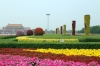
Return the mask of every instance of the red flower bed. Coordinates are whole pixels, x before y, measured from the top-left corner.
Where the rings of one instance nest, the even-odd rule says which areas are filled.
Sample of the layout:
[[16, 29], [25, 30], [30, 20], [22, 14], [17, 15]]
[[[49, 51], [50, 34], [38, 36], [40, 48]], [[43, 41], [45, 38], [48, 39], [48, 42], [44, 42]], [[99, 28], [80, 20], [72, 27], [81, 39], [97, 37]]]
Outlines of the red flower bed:
[[[24, 56], [33, 57], [37, 57], [41, 59], [45, 59], [46, 58], [54, 60], [57, 59], [66, 61], [70, 61], [79, 62], [77, 61], [82, 62], [88, 63], [92, 61], [97, 61], [100, 65], [100, 57], [91, 56], [93, 57], [91, 57], [82, 55], [80, 56], [76, 55], [78, 56], [70, 55], [72, 56], [67, 56], [63, 54], [57, 54], [49, 53], [35, 52], [24, 51], [22, 50], [26, 48], [0, 48], [0, 54], [6, 54], [17, 55]], [[35, 49], [31, 48], [29, 49], [36, 50], [36, 47]]]

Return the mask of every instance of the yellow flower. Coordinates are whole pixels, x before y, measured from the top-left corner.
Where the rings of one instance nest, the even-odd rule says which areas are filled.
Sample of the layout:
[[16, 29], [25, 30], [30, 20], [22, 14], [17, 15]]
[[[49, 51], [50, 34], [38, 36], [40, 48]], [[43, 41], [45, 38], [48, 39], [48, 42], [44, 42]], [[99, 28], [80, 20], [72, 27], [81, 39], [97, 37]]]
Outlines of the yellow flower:
[[91, 56], [95, 56], [100, 57], [100, 49], [67, 49], [69, 48], [63, 49], [52, 49], [48, 48], [50, 49], [43, 49], [31, 50], [27, 50], [27, 49], [23, 51], [31, 51], [42, 52], [46, 53], [50, 52], [56, 54], [65, 54], [66, 56], [75, 55], [80, 55]]

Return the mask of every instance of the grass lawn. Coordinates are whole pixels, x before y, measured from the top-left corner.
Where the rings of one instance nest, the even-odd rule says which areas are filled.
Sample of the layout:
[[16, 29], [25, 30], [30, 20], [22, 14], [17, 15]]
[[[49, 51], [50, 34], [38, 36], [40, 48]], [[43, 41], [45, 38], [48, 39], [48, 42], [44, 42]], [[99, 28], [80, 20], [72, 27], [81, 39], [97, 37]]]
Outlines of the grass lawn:
[[[59, 34], [45, 34], [42, 36], [36, 36], [34, 35], [30, 36], [27, 37], [31, 38], [39, 38], [52, 39], [75, 39], [75, 38], [80, 40], [81, 39], [87, 39], [85, 38], [94, 39], [100, 39], [100, 35], [95, 35], [97, 36], [91, 35], [90, 36], [78, 35], [72, 36], [67, 34], [65, 35], [61, 34], [63, 35]], [[0, 43], [5, 42], [17, 42], [16, 39], [16, 37], [12, 37], [14, 38], [10, 38], [6, 39], [8, 38], [2, 38], [4, 39], [0, 38]], [[0, 35], [0, 37], [1, 37], [1, 36]]]
[[53, 38], [58, 39], [67, 39], [71, 38], [69, 39], [75, 38], [79, 39], [84, 38], [99, 38], [100, 39], [100, 37], [99, 37], [100, 35], [95, 36], [94, 35], [86, 36], [82, 35], [78, 35], [72, 36], [68, 34], [64, 35], [65, 34], [45, 34], [42, 36], [37, 36], [33, 35], [28, 37], [35, 38], [44, 38], [49, 39], [47, 38], [55, 39]]

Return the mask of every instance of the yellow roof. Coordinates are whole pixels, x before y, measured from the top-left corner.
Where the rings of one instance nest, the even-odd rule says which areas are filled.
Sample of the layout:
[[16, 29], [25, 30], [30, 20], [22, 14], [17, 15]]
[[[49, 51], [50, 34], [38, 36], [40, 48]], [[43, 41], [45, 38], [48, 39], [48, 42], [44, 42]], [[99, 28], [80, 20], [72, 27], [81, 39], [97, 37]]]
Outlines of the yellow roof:
[[13, 27], [17, 26], [15, 27], [22, 26], [22, 24], [21, 24], [9, 24], [6, 26], [15, 26]]

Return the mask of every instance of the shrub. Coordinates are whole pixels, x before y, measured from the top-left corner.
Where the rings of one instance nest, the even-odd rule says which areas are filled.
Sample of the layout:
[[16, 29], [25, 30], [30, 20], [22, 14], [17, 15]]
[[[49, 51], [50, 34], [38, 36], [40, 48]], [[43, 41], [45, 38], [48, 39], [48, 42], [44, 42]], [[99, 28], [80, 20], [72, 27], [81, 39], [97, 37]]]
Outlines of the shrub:
[[24, 31], [20, 30], [16, 32], [16, 36], [24, 36]]
[[4, 39], [13, 38], [17, 36], [10, 35], [8, 36], [4, 36], [0, 37], [2, 39]]
[[28, 36], [33, 35], [33, 31], [31, 30], [27, 30], [27, 34]]
[[43, 29], [39, 27], [35, 29], [34, 32], [35, 35], [43, 35], [44, 33]]

